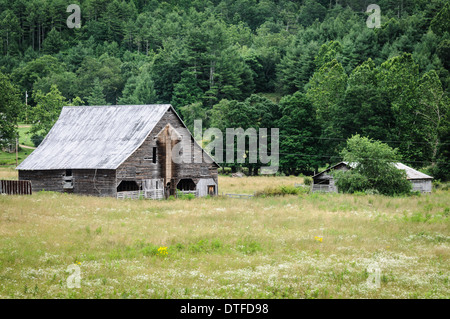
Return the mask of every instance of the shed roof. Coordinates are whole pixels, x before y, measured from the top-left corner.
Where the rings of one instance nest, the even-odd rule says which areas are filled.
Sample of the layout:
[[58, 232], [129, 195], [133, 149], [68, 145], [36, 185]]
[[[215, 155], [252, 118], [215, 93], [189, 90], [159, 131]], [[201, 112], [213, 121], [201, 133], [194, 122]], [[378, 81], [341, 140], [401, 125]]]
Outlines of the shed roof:
[[416, 179], [433, 179], [433, 177], [418, 171], [402, 163], [399, 162], [394, 164], [396, 168], [405, 170], [407, 175], [407, 179], [411, 180]]
[[[400, 169], [405, 170], [407, 177], [408, 180], [423, 179], [432, 179], [434, 178], [430, 176], [416, 170], [402, 163], [398, 162], [394, 164], [397, 169]], [[357, 163], [339, 162], [340, 163], [334, 165], [319, 173], [313, 176], [313, 178], [315, 178], [322, 174], [331, 170], [339, 166], [343, 165], [347, 166], [350, 169], [356, 167]]]
[[131, 105], [63, 107], [58, 120], [38, 148], [23, 161], [16, 169], [22, 170], [80, 169], [116, 169], [141, 145], [171, 105], [166, 104], [158, 105]]

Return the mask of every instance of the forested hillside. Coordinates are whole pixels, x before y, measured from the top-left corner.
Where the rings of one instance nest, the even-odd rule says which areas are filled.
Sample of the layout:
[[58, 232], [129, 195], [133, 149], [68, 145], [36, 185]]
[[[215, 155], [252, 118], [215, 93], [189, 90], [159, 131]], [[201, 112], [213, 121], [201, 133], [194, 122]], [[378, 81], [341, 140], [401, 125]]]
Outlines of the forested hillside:
[[[428, 173], [439, 179], [449, 179], [450, 161], [449, 89], [450, 85], [450, 4], [447, 0], [380, 0], [375, 2], [381, 8], [381, 28], [369, 28], [366, 23], [370, 13], [366, 13], [367, 6], [375, 1], [359, 0], [195, 0], [150, 1], [140, 0], [69, 0], [0, 0], [0, 105], [2, 113], [0, 139], [6, 140], [14, 135], [13, 125], [18, 121], [32, 123], [35, 137], [44, 136], [57, 118], [63, 105], [89, 105], [172, 103], [188, 126], [192, 127], [194, 119], [203, 119], [203, 128], [280, 128], [280, 168], [286, 174], [311, 173], [320, 167], [340, 161], [339, 153], [348, 138], [355, 133], [385, 142], [398, 149], [404, 163], [417, 168], [427, 168]], [[81, 7], [81, 28], [68, 28], [66, 21], [71, 12], [66, 12], [67, 6], [73, 3]], [[239, 164], [257, 171], [257, 164]], [[237, 164], [226, 164], [235, 168]]]

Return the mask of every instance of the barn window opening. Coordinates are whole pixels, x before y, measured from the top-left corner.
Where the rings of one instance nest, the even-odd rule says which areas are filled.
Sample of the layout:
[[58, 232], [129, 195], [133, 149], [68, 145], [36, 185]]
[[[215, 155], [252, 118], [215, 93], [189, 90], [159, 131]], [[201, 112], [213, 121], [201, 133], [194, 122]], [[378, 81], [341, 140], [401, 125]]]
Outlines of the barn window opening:
[[156, 157], [157, 147], [153, 147], [153, 155], [152, 160], [155, 165], [156, 162]]
[[65, 173], [63, 187], [64, 191], [67, 192], [71, 191], [73, 188], [73, 181], [72, 170], [68, 169], [67, 169]]
[[137, 181], [121, 181], [121, 182], [117, 188], [117, 192], [132, 191], [136, 191], [141, 190], [136, 182]]
[[330, 180], [328, 179], [320, 179], [322, 180], [318, 180], [314, 183], [324, 185], [328, 185], [330, 184]]
[[183, 191], [194, 191], [196, 188], [196, 186], [193, 180], [191, 179], [181, 179], [177, 185], [177, 189]]

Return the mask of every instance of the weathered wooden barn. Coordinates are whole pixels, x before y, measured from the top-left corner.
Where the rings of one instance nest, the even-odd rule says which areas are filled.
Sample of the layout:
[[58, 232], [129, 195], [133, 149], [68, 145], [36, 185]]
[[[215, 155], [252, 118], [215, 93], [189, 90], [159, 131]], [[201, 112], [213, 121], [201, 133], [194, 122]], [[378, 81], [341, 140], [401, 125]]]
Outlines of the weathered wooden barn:
[[[329, 173], [333, 170], [341, 170], [346, 171], [351, 169], [355, 167], [355, 163], [341, 162], [313, 176], [313, 180], [312, 189], [313, 192], [338, 192], [338, 189], [334, 182], [334, 177]], [[423, 193], [430, 193], [432, 189], [432, 177], [418, 171], [408, 166], [401, 163], [395, 163], [395, 168], [405, 170], [408, 179], [412, 184], [412, 191], [419, 191]]]
[[[182, 193], [192, 193], [199, 197], [218, 194], [218, 164], [197, 144], [181, 119], [170, 104], [162, 105], [100, 106], [64, 107], [58, 120], [40, 145], [17, 168], [20, 180], [30, 180], [33, 192], [44, 190], [97, 196], [161, 198]], [[172, 151], [177, 144], [181, 157], [185, 151], [183, 161], [174, 160]], [[181, 148], [178, 142], [186, 146]]]

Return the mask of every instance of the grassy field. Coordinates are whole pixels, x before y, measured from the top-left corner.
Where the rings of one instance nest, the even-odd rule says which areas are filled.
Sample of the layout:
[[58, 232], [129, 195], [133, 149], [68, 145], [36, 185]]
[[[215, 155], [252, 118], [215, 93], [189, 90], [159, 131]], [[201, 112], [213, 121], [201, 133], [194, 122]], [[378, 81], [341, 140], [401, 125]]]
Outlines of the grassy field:
[[21, 124], [20, 123], [18, 128], [19, 134], [19, 142], [20, 144], [32, 147], [34, 147], [34, 145], [32, 141], [31, 140], [31, 135], [29, 134], [30, 128], [31, 130], [31, 125]]
[[[393, 198], [375, 195], [309, 194], [247, 199], [234, 199], [222, 197], [185, 200], [156, 201], [85, 197], [44, 192], [28, 196], [0, 196], [0, 298], [449, 298], [450, 244], [449, 223], [450, 192], [439, 190], [430, 195]], [[290, 185], [301, 182], [301, 178], [255, 177], [234, 178], [219, 177], [219, 191], [226, 193], [251, 193], [272, 185]], [[68, 288], [69, 265], [78, 265], [80, 272], [80, 288]], [[380, 268], [380, 287], [371, 287], [368, 283], [371, 264]], [[15, 171], [2, 171], [2, 176], [14, 177]]]

